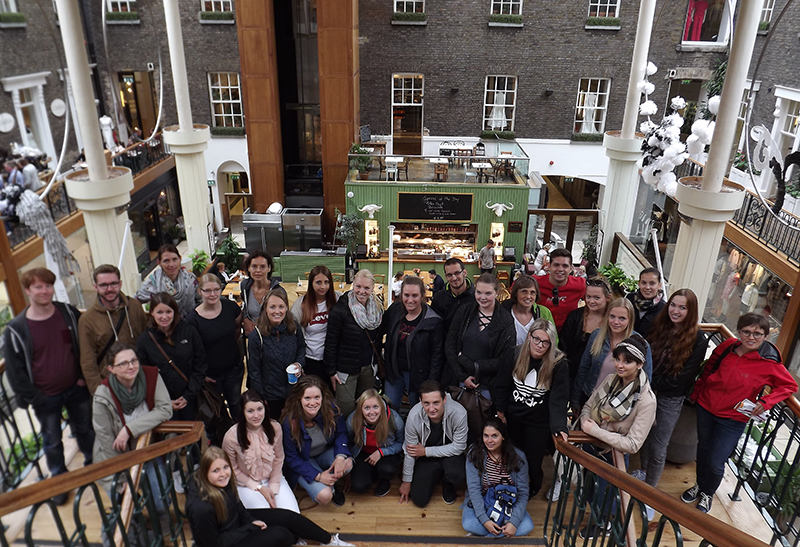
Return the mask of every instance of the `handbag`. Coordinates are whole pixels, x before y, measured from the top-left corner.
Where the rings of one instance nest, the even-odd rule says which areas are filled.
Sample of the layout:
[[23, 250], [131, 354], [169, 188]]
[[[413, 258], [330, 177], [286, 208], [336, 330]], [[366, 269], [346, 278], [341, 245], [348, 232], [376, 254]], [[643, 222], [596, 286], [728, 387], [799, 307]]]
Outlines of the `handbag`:
[[484, 505], [485, 511], [490, 520], [499, 526], [502, 526], [510, 520], [517, 497], [517, 488], [512, 485], [500, 484], [489, 488], [484, 496]]
[[447, 390], [453, 399], [458, 402], [467, 410], [468, 426], [469, 430], [468, 441], [470, 444], [478, 439], [484, 422], [490, 416], [493, 402], [481, 394], [480, 389], [475, 389], [464, 386], [450, 386]]
[[[202, 382], [200, 391], [197, 394], [197, 407], [195, 419], [204, 422], [208, 428], [212, 430], [215, 435], [216, 442], [221, 441], [228, 429], [236, 423], [230, 416], [226, 409], [224, 400], [222, 396], [207, 379]], [[189, 383], [188, 378], [175, 364], [168, 356], [151, 332], [148, 333], [158, 349], [168, 363], [183, 380]]]

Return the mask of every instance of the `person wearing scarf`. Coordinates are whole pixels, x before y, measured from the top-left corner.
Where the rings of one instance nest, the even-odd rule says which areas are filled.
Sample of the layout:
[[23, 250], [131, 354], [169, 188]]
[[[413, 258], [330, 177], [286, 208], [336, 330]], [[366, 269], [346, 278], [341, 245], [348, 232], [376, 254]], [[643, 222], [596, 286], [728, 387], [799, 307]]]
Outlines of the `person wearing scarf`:
[[194, 274], [181, 265], [182, 258], [175, 246], [167, 243], [158, 249], [157, 262], [160, 267], [154, 270], [145, 280], [135, 296], [142, 303], [149, 302], [152, 296], [161, 292], [165, 292], [174, 298], [178, 304], [181, 318], [186, 318], [189, 313], [202, 302], [198, 290], [198, 280]]
[[[97, 463], [133, 450], [139, 437], [172, 417], [172, 405], [168, 391], [156, 367], [141, 366], [132, 345], [116, 341], [107, 353], [106, 361], [110, 376], [102, 381], [95, 392], [93, 400], [93, 423], [95, 434], [93, 461]], [[152, 461], [146, 464], [145, 473], [154, 492], [159, 491], [157, 478]], [[112, 476], [98, 482], [110, 492]], [[157, 510], [161, 513], [166, 510], [159, 496], [155, 496]], [[162, 475], [162, 484], [167, 475], [162, 463], [159, 470]]]
[[657, 315], [666, 305], [661, 288], [661, 275], [657, 268], [650, 267], [643, 270], [640, 273], [638, 284], [638, 290], [632, 293], [628, 294], [626, 298], [631, 301], [636, 311], [634, 329], [638, 333], [643, 337], [647, 337], [650, 329]]
[[[647, 347], [646, 340], [635, 334], [621, 342], [613, 349], [615, 372], [609, 375], [593, 392], [582, 410], [579, 420], [582, 431], [597, 439], [600, 443], [583, 445], [584, 450], [605, 460], [609, 464], [614, 465], [611, 450], [612, 448], [624, 453], [627, 465], [628, 455], [638, 452], [647, 437], [655, 419], [657, 401], [643, 368]], [[594, 537], [599, 531], [597, 526], [588, 526], [580, 531], [581, 538]], [[600, 500], [606, 499], [605, 493], [606, 481], [599, 478], [598, 485], [601, 493], [593, 499]], [[601, 508], [599, 514], [609, 514], [605, 508]]]
[[373, 294], [374, 280], [372, 272], [362, 269], [356, 273], [353, 284], [353, 289], [342, 296], [329, 312], [328, 327], [325, 344], [324, 365], [335, 393], [336, 401], [344, 416], [349, 416], [355, 409], [355, 401], [366, 390], [374, 387], [380, 344], [378, 333], [384, 310], [382, 304]]

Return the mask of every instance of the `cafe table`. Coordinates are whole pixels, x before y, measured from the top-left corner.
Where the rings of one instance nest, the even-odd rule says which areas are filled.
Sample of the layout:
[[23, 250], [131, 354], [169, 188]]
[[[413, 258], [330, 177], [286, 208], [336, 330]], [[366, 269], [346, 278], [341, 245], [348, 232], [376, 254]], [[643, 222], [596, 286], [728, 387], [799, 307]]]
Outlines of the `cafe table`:
[[487, 170], [492, 169], [492, 164], [489, 162], [473, 162], [471, 165], [473, 169], [476, 169], [478, 173], [478, 177], [479, 183], [481, 178], [487, 179]]

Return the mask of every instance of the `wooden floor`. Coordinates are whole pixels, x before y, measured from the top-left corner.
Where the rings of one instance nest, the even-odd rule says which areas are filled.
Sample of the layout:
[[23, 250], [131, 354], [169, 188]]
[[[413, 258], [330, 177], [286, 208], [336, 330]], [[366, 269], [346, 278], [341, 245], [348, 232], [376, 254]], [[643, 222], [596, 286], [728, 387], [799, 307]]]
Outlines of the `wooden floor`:
[[[360, 547], [395, 545], [399, 542], [388, 536], [426, 536], [425, 545], [438, 545], [437, 537], [446, 545], [475, 544], [475, 539], [466, 537], [461, 525], [461, 511], [459, 507], [463, 499], [463, 492], [459, 492], [459, 498], [454, 505], [444, 505], [438, 486], [428, 507], [421, 509], [411, 504], [398, 504], [399, 480], [394, 480], [391, 492], [381, 499], [370, 494], [347, 494], [347, 501], [343, 507], [315, 505], [300, 487], [296, 491], [302, 513], [332, 533], [342, 532], [344, 539], [350, 534], [358, 534]], [[770, 532], [748, 498], [735, 503], [726, 496], [733, 490], [734, 481], [729, 471], [713, 503], [711, 515], [735, 526], [743, 532], [769, 543]], [[522, 544], [541, 544], [547, 502], [544, 495], [552, 476], [552, 460], [545, 459], [545, 487], [527, 506], [536, 528]], [[659, 486], [666, 493], [677, 497], [694, 482], [694, 464], [676, 465], [668, 463]], [[37, 515], [33, 526], [36, 545], [47, 545], [60, 538], [48, 510], [44, 507]], [[92, 544], [99, 544], [100, 519], [94, 501], [84, 494], [80, 515], [87, 528], [87, 534]], [[6, 535], [10, 543], [24, 544], [22, 532], [27, 511], [3, 517], [3, 522], [8, 528]], [[70, 470], [81, 466], [82, 457], [77, 454], [73, 440], [65, 438], [67, 457], [71, 459]], [[71, 503], [58, 509], [69, 534], [74, 528], [73, 507]], [[684, 530], [684, 543], [691, 546], [698, 545], [701, 539], [689, 530]], [[663, 545], [675, 545], [671, 536]], [[638, 467], [635, 456], [630, 468]], [[191, 535], [186, 527], [187, 539]], [[403, 543], [415, 543], [415, 539]]]

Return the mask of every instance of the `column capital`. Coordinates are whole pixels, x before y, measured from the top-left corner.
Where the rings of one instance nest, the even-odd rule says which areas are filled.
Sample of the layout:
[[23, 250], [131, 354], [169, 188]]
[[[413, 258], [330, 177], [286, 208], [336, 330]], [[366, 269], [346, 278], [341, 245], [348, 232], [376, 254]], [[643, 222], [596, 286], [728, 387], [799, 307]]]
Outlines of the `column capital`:
[[77, 171], [66, 176], [65, 183], [68, 195], [74, 200], [78, 208], [87, 211], [100, 211], [125, 205], [130, 202], [130, 193], [134, 186], [131, 172], [129, 168], [116, 166], [107, 168], [112, 178], [101, 180], [90, 180], [88, 170]]
[[607, 157], [623, 161], [631, 161], [636, 162], [641, 156], [641, 148], [644, 135], [639, 133], [634, 138], [628, 139], [621, 137], [621, 131], [609, 131], [604, 134], [603, 143]]
[[680, 179], [677, 189], [675, 198], [679, 203], [679, 212], [692, 218], [705, 221], [723, 223], [733, 218], [735, 211], [741, 207], [744, 199], [744, 187], [727, 179], [723, 179], [723, 190], [719, 192], [713, 192], [701, 190], [702, 177], [685, 177]]
[[208, 148], [208, 142], [210, 139], [210, 131], [209, 126], [201, 124], [193, 124], [193, 131], [182, 131], [178, 125], [165, 127], [162, 134], [164, 140], [170, 147], [170, 151], [176, 154], [188, 154], [202, 152]]

